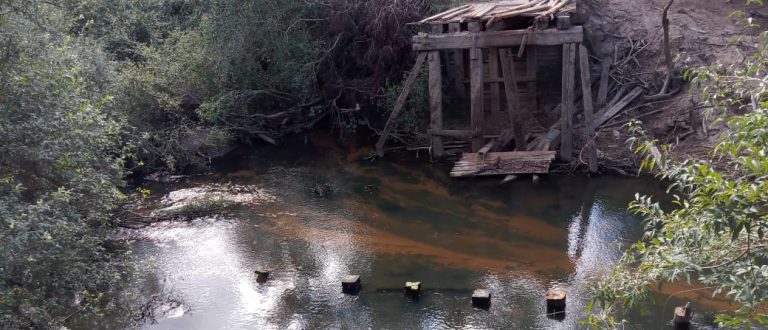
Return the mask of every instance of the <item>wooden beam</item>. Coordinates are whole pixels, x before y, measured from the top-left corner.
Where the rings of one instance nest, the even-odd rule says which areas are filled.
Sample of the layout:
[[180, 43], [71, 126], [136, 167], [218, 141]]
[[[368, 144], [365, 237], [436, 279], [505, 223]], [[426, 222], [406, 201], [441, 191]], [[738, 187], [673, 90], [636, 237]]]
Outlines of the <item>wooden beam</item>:
[[[521, 45], [525, 37], [526, 46], [553, 46], [571, 43], [579, 43], [583, 42], [583, 28], [579, 26], [563, 31], [555, 29], [549, 29], [540, 31], [520, 30], [490, 31], [473, 33], [472, 31], [432, 35], [434, 34], [421, 34], [413, 37], [413, 49], [416, 51], [421, 51], [445, 49], [462, 49], [517, 46]], [[473, 22], [470, 25], [479, 23]]]
[[499, 56], [497, 48], [489, 48], [489, 58], [488, 62], [489, 68], [488, 73], [489, 71], [488, 81], [486, 81], [490, 83], [491, 112], [496, 113], [501, 111], [501, 105], [500, 84], [494, 81], [490, 81], [491, 79], [498, 80], [499, 76]]
[[594, 110], [592, 98], [591, 79], [590, 75], [589, 56], [587, 48], [583, 44], [579, 45], [580, 61], [580, 66], [581, 80], [584, 110], [584, 127], [586, 139], [586, 143], [585, 147], [587, 152], [589, 169], [591, 173], [596, 173], [598, 170], [598, 160], [595, 139], [595, 128], [593, 122]]
[[376, 145], [377, 155], [382, 158], [384, 154], [384, 146], [396, 122], [396, 119], [402, 110], [406, 100], [415, 82], [427, 56], [426, 52], [420, 52], [417, 57], [416, 62], [405, 82], [402, 90], [396, 101], [395, 106]]
[[[430, 51], [428, 57], [429, 76], [428, 80], [429, 88], [429, 100], [431, 116], [430, 128], [436, 130], [441, 130], [443, 127], [443, 114], [442, 91], [442, 81], [441, 68], [440, 51]], [[442, 137], [435, 135], [431, 137], [432, 155], [436, 158], [442, 158], [444, 155], [444, 151]]]
[[[470, 48], [470, 83], [471, 121], [470, 125], [472, 130], [477, 131], [484, 132], [484, 86], [483, 77], [484, 79], [482, 49], [480, 48]], [[472, 139], [471, 143], [472, 151], [475, 152], [484, 146], [484, 140], [482, 136]], [[468, 26], [469, 32], [479, 33], [481, 29], [480, 23], [476, 22], [471, 22]]]
[[486, 154], [490, 152], [495, 145], [497, 140], [495, 139], [493, 139], [490, 141], [479, 150], [477, 154], [479, 158], [480, 157], [483, 158]]
[[602, 109], [595, 117], [594, 126], [596, 129], [612, 118], [626, 107], [643, 93], [643, 89], [641, 87], [637, 87], [634, 89], [615, 104], [610, 107]]
[[562, 109], [560, 121], [561, 121], [561, 151], [560, 156], [563, 161], [572, 161], [573, 145], [573, 118], [574, 108], [575, 76], [575, 44], [565, 44], [563, 47], [562, 72]]
[[532, 47], [527, 50], [525, 54], [526, 68], [526, 74], [525, 79], [521, 79], [521, 77], [518, 77], [518, 82], [527, 82], [528, 90], [531, 96], [531, 100], [532, 102], [530, 111], [538, 111], [537, 88], [537, 70], [538, 62], [537, 51], [538, 53], [537, 47]]
[[500, 55], [502, 67], [502, 71], [505, 82], [505, 91], [507, 99], [507, 108], [509, 113], [510, 121], [515, 140], [515, 146], [517, 151], [523, 151], [526, 149], [525, 138], [525, 129], [521, 114], [522, 112], [520, 102], [516, 76], [514, 65], [513, 53], [511, 48], [505, 48], [500, 50]]
[[[466, 73], [464, 63], [464, 54], [465, 50], [461, 49], [455, 49], [450, 51], [453, 57], [454, 63], [453, 73], [455, 90], [458, 96], [463, 99], [466, 97], [464, 80], [465, 82]], [[460, 23], [450, 23], [448, 26], [448, 33], [461, 33], [461, 27]]]

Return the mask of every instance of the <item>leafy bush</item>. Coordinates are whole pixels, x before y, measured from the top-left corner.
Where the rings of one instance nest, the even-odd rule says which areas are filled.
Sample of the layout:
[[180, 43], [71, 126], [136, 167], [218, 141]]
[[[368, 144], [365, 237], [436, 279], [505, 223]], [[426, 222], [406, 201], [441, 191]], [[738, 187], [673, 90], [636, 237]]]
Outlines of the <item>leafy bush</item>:
[[637, 151], [649, 155], [643, 164], [645, 168], [656, 169], [659, 176], [672, 182], [669, 190], [675, 193], [675, 209], [665, 210], [649, 197], [639, 195], [630, 208], [645, 218], [645, 236], [625, 253], [619, 264], [594, 284], [596, 301], [603, 310], [602, 314], [593, 315], [590, 320], [596, 324], [615, 321], [606, 311], [619, 304], [628, 308], [636, 306], [647, 296], [653, 285], [663, 282], [685, 281], [690, 284], [694, 280], [716, 294], [724, 294], [741, 306], [734, 314], [718, 316], [717, 322], [728, 327], [749, 327], [754, 324], [767, 325], [768, 321], [765, 305], [768, 300], [768, 199], [768, 79], [765, 74], [768, 70], [768, 32], [763, 32], [758, 38], [763, 41], [756, 55], [744, 63], [727, 68], [717, 64], [712, 67], [689, 71], [686, 75], [695, 86], [701, 87], [706, 102], [714, 108], [729, 127], [709, 159], [675, 160], [673, 155], [667, 154], [635, 126], [636, 137], [631, 140]]

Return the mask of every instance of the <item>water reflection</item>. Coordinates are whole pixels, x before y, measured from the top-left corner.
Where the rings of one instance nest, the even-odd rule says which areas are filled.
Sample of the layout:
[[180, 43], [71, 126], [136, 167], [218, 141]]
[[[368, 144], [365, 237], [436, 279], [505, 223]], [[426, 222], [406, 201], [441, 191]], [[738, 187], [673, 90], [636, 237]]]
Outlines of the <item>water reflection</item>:
[[[273, 202], [240, 207], [229, 220], [197, 220], [190, 223], [161, 225], [132, 233], [139, 241], [135, 254], [156, 257], [158, 287], [178, 291], [189, 311], [180, 317], [161, 319], [146, 329], [303, 329], [326, 328], [361, 329], [369, 328], [410, 329], [571, 329], [578, 328], [586, 300], [581, 284], [589, 277], [621, 256], [622, 238], [636, 238], [641, 231], [637, 220], [625, 213], [626, 204], [637, 190], [656, 193], [658, 186], [649, 181], [609, 178], [592, 180], [551, 177], [536, 185], [524, 180], [501, 188], [493, 181], [450, 181], [441, 169], [435, 170], [422, 164], [410, 166], [389, 163], [367, 164], [311, 153], [311, 149], [299, 157], [289, 155], [231, 165], [212, 177], [198, 177], [177, 185], [151, 187], [160, 195], [179, 189], [224, 182], [261, 186], [276, 198]], [[544, 294], [551, 287], [561, 287], [569, 292], [565, 320], [547, 318]], [[476, 288], [488, 288], [492, 294], [491, 307], [488, 311], [471, 307], [470, 294]], [[344, 295], [339, 281], [347, 274], [361, 274], [363, 287], [359, 295]], [[423, 281], [424, 293], [418, 301], [405, 298], [400, 289], [405, 281]], [[338, 188], [330, 198], [319, 198], [309, 193], [308, 186], [321, 180]], [[665, 323], [665, 315], [631, 319], [640, 329]], [[258, 285], [253, 270], [264, 267], [272, 269], [271, 280]]]

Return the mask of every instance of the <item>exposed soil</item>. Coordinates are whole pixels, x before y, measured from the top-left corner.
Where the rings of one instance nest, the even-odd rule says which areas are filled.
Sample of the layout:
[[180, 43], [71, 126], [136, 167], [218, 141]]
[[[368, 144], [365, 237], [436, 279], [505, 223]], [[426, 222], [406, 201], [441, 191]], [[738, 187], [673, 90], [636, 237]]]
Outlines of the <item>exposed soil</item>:
[[[748, 28], [745, 17], [731, 14], [737, 11], [754, 14], [754, 23], [766, 26], [765, 16], [761, 14], [765, 8], [758, 5], [746, 6], [744, 1], [708, 0], [676, 0], [670, 10], [670, 40], [672, 52], [678, 70], [721, 63], [726, 66], [742, 61], [753, 53], [757, 36], [762, 28]], [[632, 168], [637, 164], [637, 159], [626, 146], [627, 131], [620, 126], [631, 118], [639, 117], [648, 132], [661, 142], [669, 144], [675, 158], [705, 157], [718, 136], [725, 128], [721, 125], [711, 125], [713, 118], [706, 118], [701, 109], [700, 92], [684, 86], [682, 91], [667, 101], [649, 104], [629, 111], [616, 117], [598, 133], [598, 145], [601, 163], [611, 167]], [[665, 70], [663, 65], [661, 15], [664, 6], [669, 0], [638, 0], [626, 1], [604, 0], [580, 0], [580, 8], [590, 16], [586, 25], [588, 42], [595, 55], [600, 58], [624, 52], [629, 48], [630, 42], [646, 41], [649, 45], [638, 56], [632, 73], [649, 86], [649, 94], [657, 93], [663, 83]]]

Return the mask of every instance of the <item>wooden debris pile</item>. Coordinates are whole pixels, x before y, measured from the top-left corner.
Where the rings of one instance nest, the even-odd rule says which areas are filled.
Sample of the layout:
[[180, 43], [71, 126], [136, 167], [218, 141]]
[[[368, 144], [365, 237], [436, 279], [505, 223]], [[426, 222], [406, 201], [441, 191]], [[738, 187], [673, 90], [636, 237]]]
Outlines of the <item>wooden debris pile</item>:
[[571, 0], [501, 0], [503, 1], [484, 2], [468, 4], [451, 9], [424, 19], [418, 22], [418, 24], [437, 24], [474, 21], [485, 21], [492, 22], [496, 20], [514, 17], [531, 17], [550, 16], [555, 14], [564, 7], [572, 2]]
[[450, 173], [450, 176], [455, 178], [485, 176], [502, 176], [514, 174], [541, 174], [548, 173], [551, 162], [554, 160], [556, 151], [524, 151], [522, 152], [504, 152], [472, 153], [465, 153], [460, 161], [457, 162]]
[[[646, 41], [630, 41], [632, 46], [624, 54], [617, 49], [613, 56], [604, 57], [598, 64], [591, 67], [600, 67], [599, 75], [592, 74], [590, 69], [591, 82], [585, 83], [592, 85], [587, 89], [595, 92], [590, 98], [590, 102], [594, 101], [594, 115], [592, 121], [592, 125], [597, 132], [607, 126], [615, 126], [617, 117], [639, 107], [638, 103], [644, 104], [649, 101], [645, 95], [649, 85], [639, 80], [630, 68], [632, 63], [636, 62], [638, 54], [647, 47]], [[531, 151], [540, 150], [555, 150], [559, 147], [561, 128], [561, 122], [559, 121], [549, 127], [548, 131], [542, 134], [535, 135], [533, 140], [527, 144], [527, 150]], [[583, 127], [584, 101], [583, 88], [577, 88], [575, 97], [574, 120], [582, 119], [582, 123], [576, 122], [573, 127]], [[562, 103], [554, 109], [552, 113], [561, 113]]]

